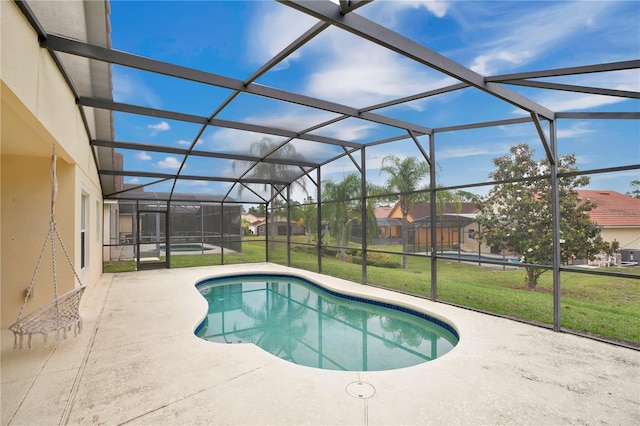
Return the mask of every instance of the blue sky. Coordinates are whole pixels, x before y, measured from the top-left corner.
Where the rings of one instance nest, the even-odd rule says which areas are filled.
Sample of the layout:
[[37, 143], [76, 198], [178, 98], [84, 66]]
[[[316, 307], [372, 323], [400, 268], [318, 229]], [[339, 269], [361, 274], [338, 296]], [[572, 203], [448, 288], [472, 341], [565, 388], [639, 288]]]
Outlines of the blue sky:
[[[640, 1], [524, 1], [512, 2], [490, 1], [375, 1], [355, 11], [485, 76], [640, 59]], [[285, 5], [269, 1], [111, 1], [112, 48], [243, 80], [248, 76], [317, 21]], [[308, 95], [358, 108], [453, 84], [456, 80], [336, 28], [328, 28], [288, 59], [258, 79], [259, 84]], [[436, 134], [436, 155], [441, 185], [458, 185], [485, 180], [493, 168], [492, 159], [507, 153], [510, 145], [528, 142], [540, 157], [544, 152], [532, 123], [501, 127]], [[575, 153], [581, 170], [640, 163], [640, 123], [632, 120], [559, 120], [558, 143], [560, 154]], [[112, 69], [115, 101], [205, 116], [210, 115], [232, 92], [226, 90], [116, 66]], [[484, 121], [523, 117], [522, 111], [472, 88], [374, 112], [434, 128]], [[217, 118], [255, 124], [265, 124], [298, 131], [337, 115], [242, 93]], [[115, 113], [115, 139], [188, 148], [201, 126], [150, 117]], [[513, 90], [554, 111], [640, 111], [638, 100], [509, 86]], [[369, 142], [405, 133], [397, 128], [351, 118], [312, 133], [354, 142]], [[208, 128], [198, 142], [198, 149], [243, 154], [263, 135], [220, 128]], [[553, 82], [640, 92], [640, 70], [551, 78]], [[183, 159], [177, 155], [125, 152], [124, 168], [175, 173]], [[383, 184], [385, 177], [378, 172], [382, 158], [390, 153], [402, 156], [421, 155], [411, 140], [367, 149], [366, 162], [369, 180]], [[217, 174], [232, 177], [240, 173], [230, 161], [189, 158], [182, 173], [197, 175]], [[640, 178], [639, 170], [593, 176], [590, 188], [629, 191], [629, 181]], [[339, 148], [298, 140], [293, 142], [298, 152], [313, 160], [321, 160], [341, 152]], [[202, 181], [180, 182], [176, 191], [226, 193], [231, 185]], [[347, 158], [322, 168], [323, 176], [336, 178], [356, 170]], [[170, 190], [166, 183], [147, 188], [159, 191]], [[127, 182], [147, 183], [151, 179], [129, 178]]]

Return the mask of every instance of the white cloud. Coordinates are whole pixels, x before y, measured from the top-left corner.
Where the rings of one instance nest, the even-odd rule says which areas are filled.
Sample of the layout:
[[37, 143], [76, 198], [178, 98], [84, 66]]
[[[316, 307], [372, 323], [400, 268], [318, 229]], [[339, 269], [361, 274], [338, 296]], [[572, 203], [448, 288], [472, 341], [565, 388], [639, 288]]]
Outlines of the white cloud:
[[[253, 144], [260, 141], [265, 137], [269, 138], [275, 142], [283, 142], [285, 139], [281, 137], [266, 135], [250, 132], [245, 132], [232, 129], [221, 129], [209, 136], [207, 147], [210, 149], [224, 152], [235, 153], [248, 154]], [[306, 159], [310, 161], [314, 161], [319, 158], [325, 158], [333, 154], [332, 147], [323, 144], [297, 140], [299, 143], [295, 143], [296, 151]], [[234, 175], [238, 173], [228, 169], [224, 174]], [[295, 119], [295, 117], [290, 118]]]
[[362, 120], [351, 120], [347, 119], [318, 130], [312, 133], [320, 134], [342, 140], [349, 141], [355, 141], [364, 138], [369, 135], [376, 126], [374, 123]]
[[[288, 59], [296, 59], [304, 56], [305, 63], [314, 71], [302, 73], [302, 91], [306, 94], [320, 98], [355, 106], [367, 106], [398, 97], [440, 87], [451, 79], [387, 50], [336, 28], [331, 27], [319, 35]], [[259, 52], [261, 56], [255, 55], [258, 62], [263, 63], [313, 25], [315, 20], [288, 7], [262, 7], [268, 11], [256, 15], [252, 33], [249, 37], [249, 50]], [[443, 16], [448, 7], [448, 3], [428, 1], [402, 2], [381, 2], [382, 5], [375, 10], [375, 14], [391, 16], [409, 8], [425, 7], [438, 16]], [[410, 107], [421, 108], [421, 103], [415, 103]], [[361, 9], [367, 9], [368, 5]]]
[[555, 92], [549, 92], [534, 98], [536, 102], [554, 111], [572, 111], [585, 110], [606, 105], [615, 104], [626, 100], [622, 98], [606, 96], [565, 92], [561, 93]]
[[279, 111], [268, 110], [266, 114], [264, 112], [260, 115], [248, 116], [244, 121], [249, 123], [256, 124], [267, 125], [271, 127], [283, 129], [291, 129], [299, 131], [310, 127], [320, 122], [327, 121], [336, 117], [338, 114], [317, 110], [313, 110], [306, 108], [298, 109], [295, 105], [287, 106]]
[[[254, 16], [249, 26], [248, 43], [247, 51], [252, 62], [263, 64], [269, 60], [315, 24], [317, 20], [305, 14], [298, 12], [292, 8], [273, 3], [260, 2], [256, 4], [258, 11]], [[300, 58], [300, 51], [296, 51], [278, 65], [278, 68], [283, 69], [288, 67], [289, 60]]]
[[124, 182], [127, 184], [139, 184], [140, 182], [139, 178], [135, 177], [133, 178], [128, 179]]
[[[283, 129], [290, 129], [301, 131], [319, 123], [328, 121], [338, 116], [331, 112], [306, 110], [301, 111], [294, 109], [290, 110], [286, 108], [282, 110], [263, 115], [248, 117], [245, 121], [252, 123], [261, 124]], [[363, 120], [354, 120], [346, 119], [319, 129], [310, 133], [336, 138], [341, 140], [350, 141], [366, 137], [376, 126], [374, 123]]]
[[361, 14], [366, 17], [380, 23], [385, 26], [391, 28], [397, 28], [402, 24], [398, 16], [402, 13], [410, 12], [417, 13], [421, 8], [438, 18], [442, 18], [446, 16], [451, 5], [451, 1], [439, 0], [421, 0], [411, 1], [405, 0], [399, 1], [377, 1], [358, 10], [357, 13]]
[[172, 169], [176, 170], [180, 168], [181, 162], [174, 157], [166, 157], [165, 159], [158, 162], [156, 164], [159, 168], [166, 169]]
[[398, 2], [394, 1], [386, 2], [385, 3], [393, 4], [393, 6], [399, 9], [405, 9], [409, 8], [414, 9], [425, 8], [435, 16], [441, 18], [445, 16], [450, 6], [450, 2], [446, 1], [438, 0], [421, 0], [417, 1], [402, 1]]
[[[249, 151], [252, 144], [261, 140], [265, 135], [259, 133], [236, 130], [236, 129], [221, 128], [205, 138], [205, 142], [207, 149], [228, 153], [238, 153], [247, 154]], [[275, 136], [267, 136], [274, 140], [283, 140], [283, 138]]]
[[588, 122], [575, 122], [570, 127], [566, 128], [563, 127], [557, 130], [557, 134], [558, 138], [563, 138], [565, 139], [579, 137], [594, 132], [594, 130], [588, 128]]
[[436, 157], [438, 161], [453, 158], [462, 158], [474, 156], [502, 154], [504, 152], [497, 144], [490, 146], [464, 147], [458, 148], [445, 149], [436, 153]]
[[145, 152], [144, 151], [136, 153], [135, 158], [139, 160], [147, 161], [152, 159], [152, 157]]
[[[425, 9], [435, 16], [441, 18], [445, 16], [452, 2], [446, 0], [405, 0], [399, 1], [377, 1], [361, 9], [356, 12], [367, 17], [372, 17], [376, 16], [381, 19], [389, 19], [401, 12], [407, 10], [416, 10], [421, 8]], [[339, 5], [339, 0], [330, 0], [335, 3]], [[386, 22], [384, 26], [389, 26]]]
[[483, 75], [489, 75], [494, 74], [497, 67], [496, 62], [506, 62], [513, 66], [516, 66], [524, 62], [527, 58], [531, 57], [531, 52], [524, 52], [514, 53], [503, 50], [500, 50], [477, 56], [470, 67], [474, 71]]
[[326, 31], [324, 43], [314, 46], [319, 49], [318, 56], [321, 60], [307, 81], [305, 92], [313, 96], [359, 107], [364, 107], [411, 94], [417, 93], [440, 87], [451, 79], [379, 46], [346, 33], [332, 29]]
[[580, 1], [574, 2], [545, 3], [545, 7], [523, 9], [514, 7], [509, 11], [492, 9], [493, 17], [485, 19], [481, 16], [465, 17], [459, 22], [464, 26], [463, 31], [480, 34], [487, 39], [481, 45], [475, 44], [474, 50], [480, 52], [471, 62], [470, 69], [484, 75], [491, 75], [521, 66], [536, 59], [557, 48], [566, 40], [593, 26], [593, 18], [611, 6], [606, 2], [591, 2]]
[[154, 135], [160, 132], [170, 130], [170, 125], [165, 121], [161, 121], [160, 123], [154, 124], [149, 124], [148, 123], [147, 128], [151, 130], [152, 135]]

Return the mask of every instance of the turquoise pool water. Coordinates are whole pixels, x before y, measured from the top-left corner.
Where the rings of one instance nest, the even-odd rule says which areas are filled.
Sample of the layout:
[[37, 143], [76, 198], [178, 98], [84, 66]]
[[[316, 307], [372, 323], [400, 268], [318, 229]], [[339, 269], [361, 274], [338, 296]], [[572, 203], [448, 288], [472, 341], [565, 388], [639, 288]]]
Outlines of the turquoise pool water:
[[[203, 243], [172, 243], [170, 246], [172, 252], [177, 252], [200, 251], [206, 251], [213, 250], [213, 248], [202, 244]], [[160, 245], [160, 250], [166, 250], [166, 245]]]
[[205, 319], [196, 330], [196, 335], [210, 341], [230, 344], [253, 343], [274, 355], [297, 364], [326, 369], [352, 371], [379, 371], [411, 366], [429, 361], [448, 353], [458, 343], [458, 335], [450, 325], [421, 313], [383, 303], [339, 295], [300, 278], [286, 276], [244, 275], [210, 280], [199, 283], [196, 287], [209, 303], [209, 310]]

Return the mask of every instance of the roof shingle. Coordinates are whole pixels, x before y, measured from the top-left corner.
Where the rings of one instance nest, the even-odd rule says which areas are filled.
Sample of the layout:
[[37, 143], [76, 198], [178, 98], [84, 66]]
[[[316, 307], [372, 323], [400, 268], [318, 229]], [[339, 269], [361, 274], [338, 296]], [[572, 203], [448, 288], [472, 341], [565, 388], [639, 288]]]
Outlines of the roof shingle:
[[580, 197], [584, 200], [589, 200], [597, 205], [590, 213], [590, 219], [600, 226], [611, 227], [623, 226], [628, 227], [640, 227], [640, 199], [634, 198], [630, 196], [613, 191], [607, 190], [577, 190]]

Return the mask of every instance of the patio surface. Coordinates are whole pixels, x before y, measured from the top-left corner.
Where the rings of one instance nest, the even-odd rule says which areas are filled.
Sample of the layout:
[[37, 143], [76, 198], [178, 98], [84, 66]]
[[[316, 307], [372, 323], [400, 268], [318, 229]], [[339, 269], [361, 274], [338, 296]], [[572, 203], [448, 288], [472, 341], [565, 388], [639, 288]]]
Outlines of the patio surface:
[[[35, 338], [33, 350], [12, 351], [13, 334], [2, 329], [1, 390], [2, 425], [69, 424], [75, 425], [98, 424], [388, 424], [640, 424], [640, 352], [413, 297], [272, 264], [252, 264], [106, 274], [85, 292], [81, 306], [85, 330], [77, 337], [52, 343], [44, 349], [41, 337]], [[245, 273], [251, 271], [275, 272], [288, 271], [323, 282], [333, 289], [354, 292], [417, 308], [448, 319], [459, 330], [461, 341], [450, 353], [434, 361], [408, 368], [381, 372], [345, 372], [322, 370], [295, 365], [270, 355], [254, 345], [227, 345], [203, 341], [192, 333], [206, 313], [207, 305], [193, 285], [201, 279], [227, 273]], [[348, 384], [363, 381], [376, 390], [369, 398], [357, 398], [346, 392]]]

